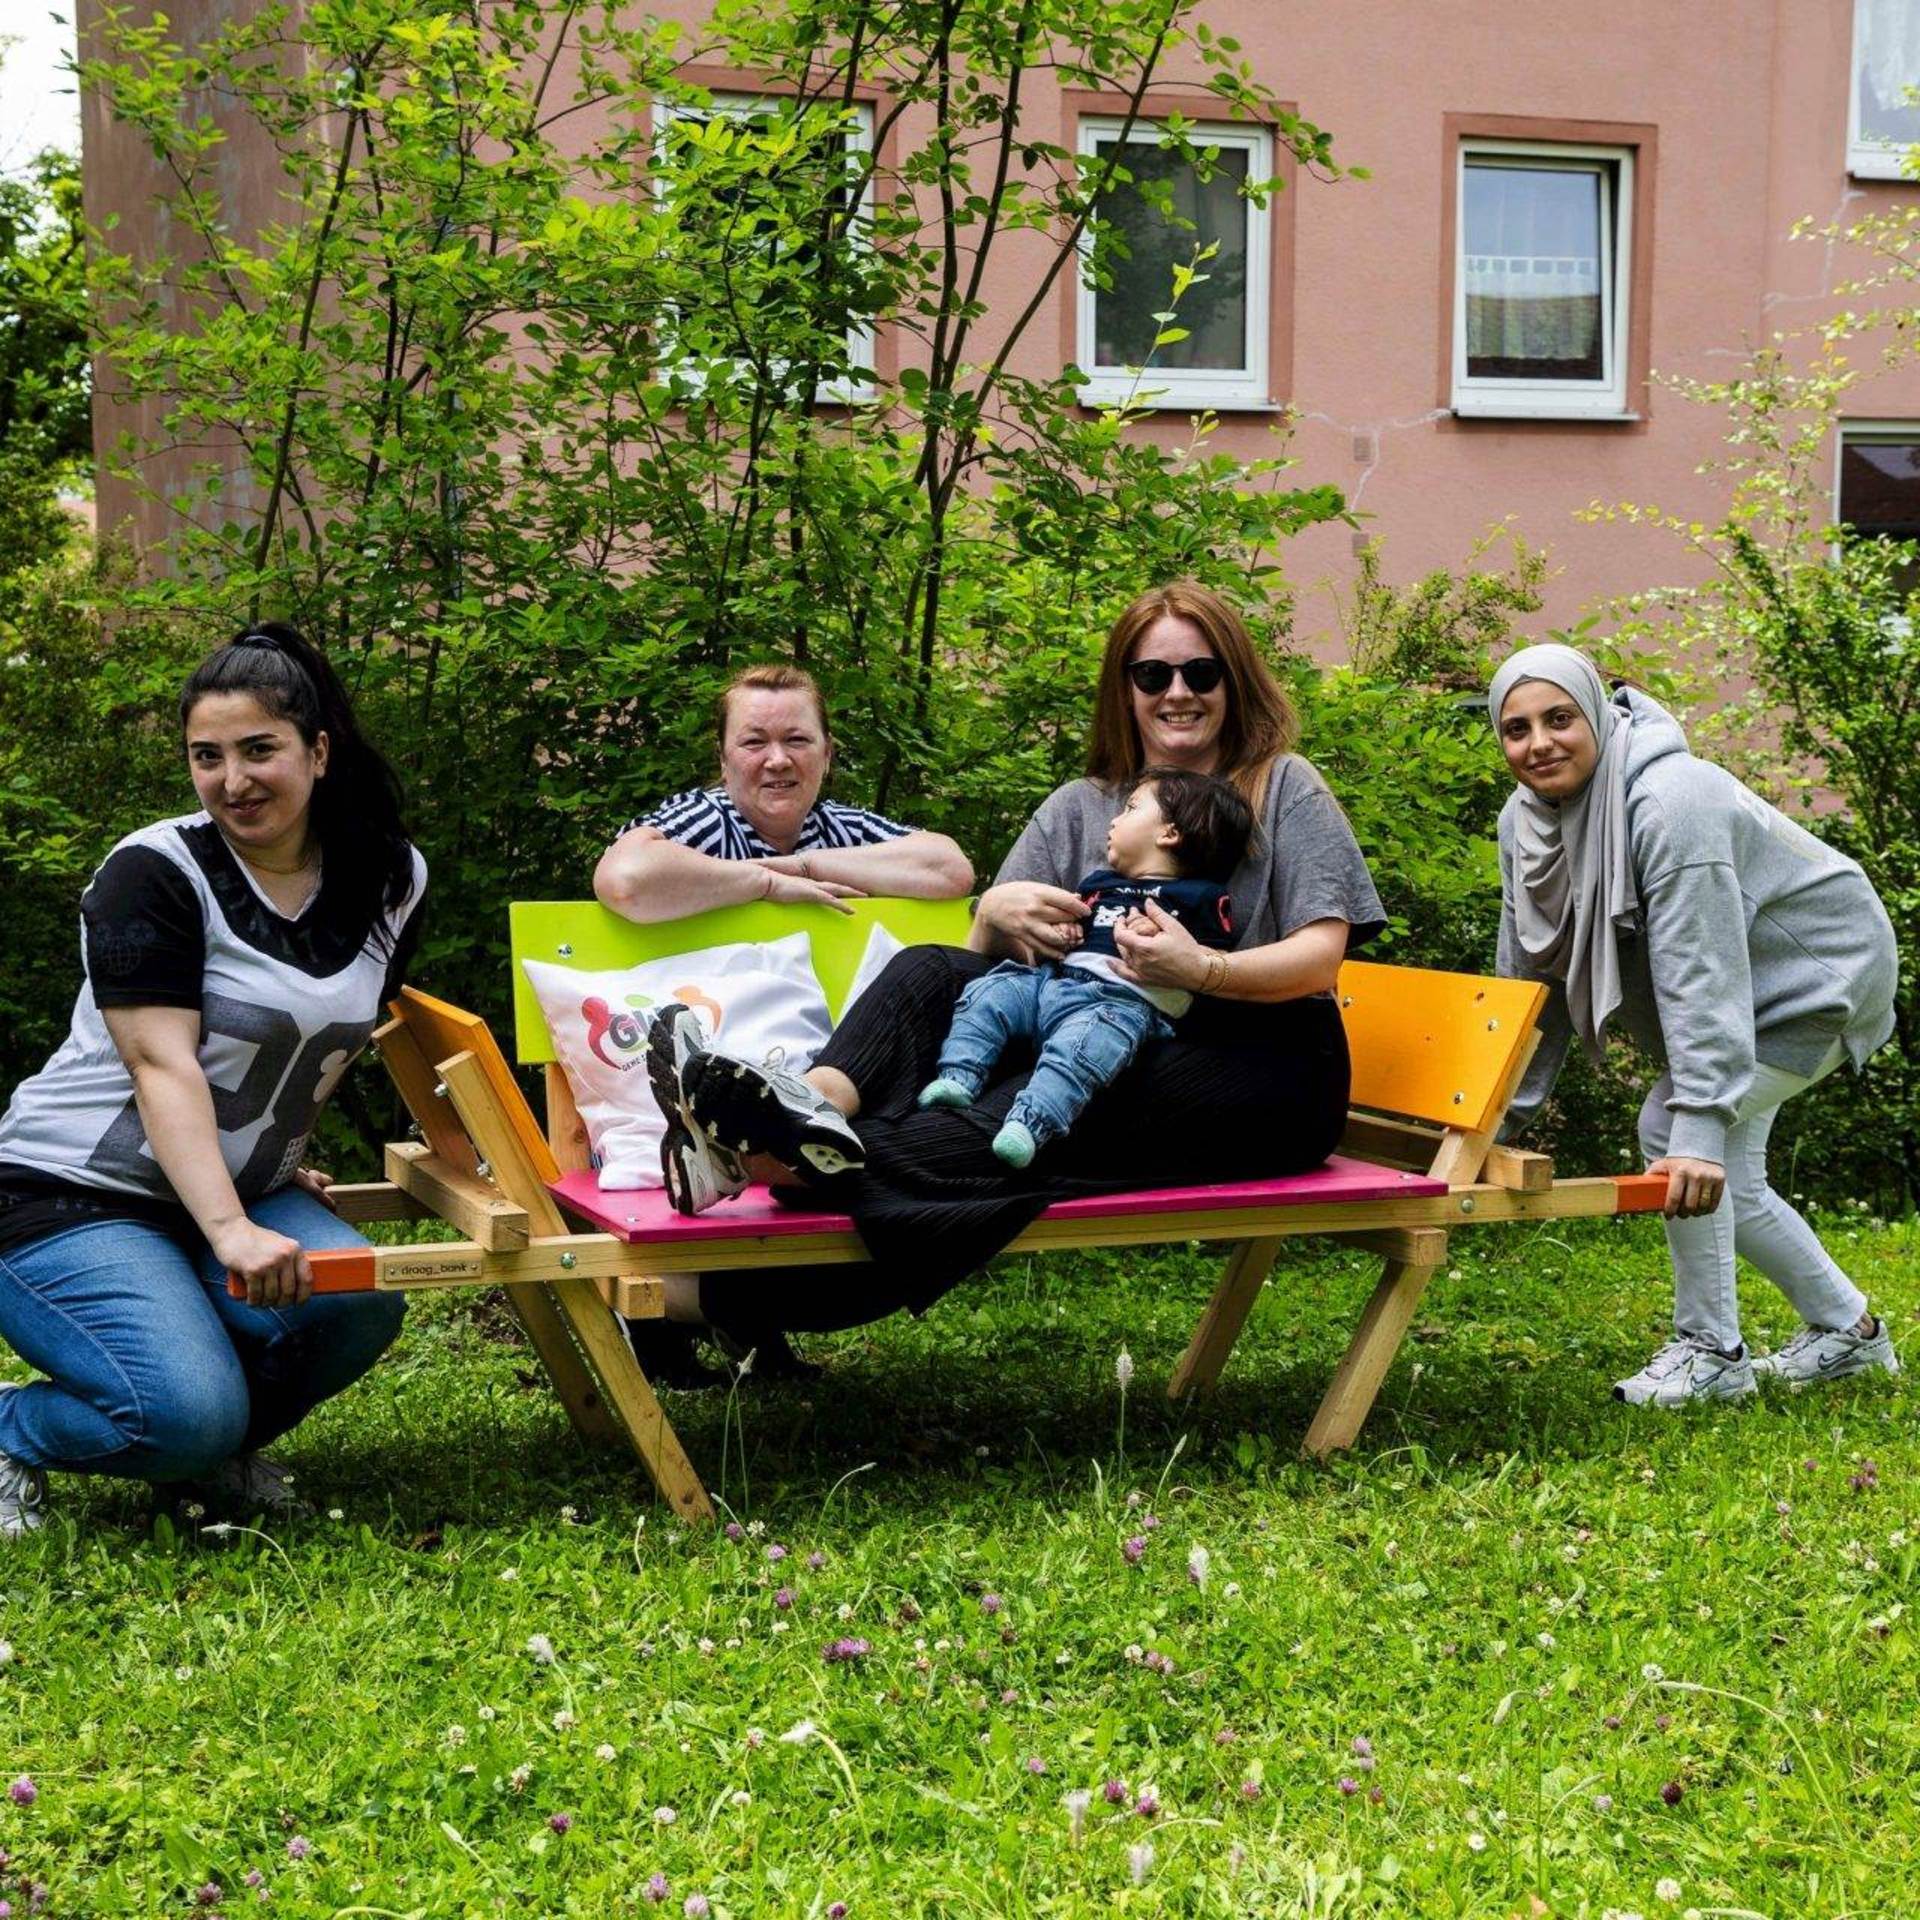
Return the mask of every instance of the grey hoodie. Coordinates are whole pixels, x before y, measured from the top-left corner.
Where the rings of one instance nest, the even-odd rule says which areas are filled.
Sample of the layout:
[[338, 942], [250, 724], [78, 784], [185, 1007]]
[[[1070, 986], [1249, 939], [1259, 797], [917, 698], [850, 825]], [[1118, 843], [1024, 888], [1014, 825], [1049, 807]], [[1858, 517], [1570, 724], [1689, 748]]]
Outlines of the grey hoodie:
[[[1892, 925], [1859, 865], [1796, 825], [1721, 768], [1692, 756], [1679, 723], [1654, 700], [1625, 687], [1612, 697], [1631, 717], [1626, 776], [1627, 827], [1639, 904], [1636, 937], [1621, 935], [1621, 1022], [1636, 1042], [1667, 1066], [1672, 1081], [1670, 1154], [1724, 1164], [1726, 1133], [1751, 1085], [1756, 1060], [1793, 1074], [1813, 1077], [1838, 1040], [1857, 1069], [1891, 1034], [1898, 957]], [[1572, 1031], [1561, 985], [1551, 980], [1541, 1043], [1501, 1132], [1510, 1138], [1538, 1111], [1564, 1062]], [[1518, 795], [1502, 811], [1499, 828], [1503, 898], [1497, 970], [1505, 978], [1540, 978], [1516, 938], [1513, 910], [1513, 822]]]

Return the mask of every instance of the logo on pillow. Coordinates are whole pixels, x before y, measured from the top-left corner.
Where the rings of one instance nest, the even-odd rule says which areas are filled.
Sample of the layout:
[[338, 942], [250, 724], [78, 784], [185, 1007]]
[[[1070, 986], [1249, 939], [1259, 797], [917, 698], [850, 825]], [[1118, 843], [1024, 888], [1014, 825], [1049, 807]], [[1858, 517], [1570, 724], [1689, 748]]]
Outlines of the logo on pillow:
[[[642, 1063], [639, 1057], [646, 1045], [651, 1022], [611, 1008], [605, 999], [594, 995], [581, 1002], [580, 1013], [586, 1025], [586, 1045], [602, 1063], [623, 1073]], [[700, 1013], [705, 1012], [709, 1038], [717, 1035], [724, 1021], [724, 1010], [718, 1002], [700, 991], [697, 985], [689, 984], [677, 988], [668, 996]], [[642, 1010], [655, 1004], [649, 995], [628, 995], [626, 1004]], [[609, 1042], [619, 1053], [635, 1057], [615, 1058], [602, 1042]]]

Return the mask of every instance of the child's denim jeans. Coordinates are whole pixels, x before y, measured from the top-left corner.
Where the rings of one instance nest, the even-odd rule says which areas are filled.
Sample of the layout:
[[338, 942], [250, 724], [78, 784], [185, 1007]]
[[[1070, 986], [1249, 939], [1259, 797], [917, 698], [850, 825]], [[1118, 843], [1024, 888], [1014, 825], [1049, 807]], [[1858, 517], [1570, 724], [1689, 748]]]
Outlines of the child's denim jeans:
[[1024, 1037], [1038, 1045], [1039, 1057], [1030, 1080], [1011, 1106], [1007, 1119], [1025, 1127], [1039, 1146], [1068, 1130], [1094, 1094], [1125, 1070], [1148, 1039], [1172, 1037], [1173, 1023], [1142, 995], [1081, 968], [1057, 964], [1032, 967], [1009, 961], [971, 983], [962, 994], [938, 1066], [939, 1077], [962, 1083], [977, 1095], [1011, 1040]]

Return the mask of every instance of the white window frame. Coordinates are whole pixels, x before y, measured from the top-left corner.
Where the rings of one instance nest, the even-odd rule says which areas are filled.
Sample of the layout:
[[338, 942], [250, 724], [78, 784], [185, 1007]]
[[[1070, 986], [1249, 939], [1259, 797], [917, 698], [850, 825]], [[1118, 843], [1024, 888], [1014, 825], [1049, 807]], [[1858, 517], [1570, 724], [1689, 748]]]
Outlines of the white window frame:
[[[1453, 339], [1451, 401], [1452, 412], [1465, 417], [1632, 419], [1627, 406], [1636, 154], [1634, 148], [1470, 136], [1461, 138], [1456, 159], [1452, 324]], [[1602, 219], [1600, 241], [1603, 292], [1601, 309], [1603, 377], [1598, 381], [1472, 377], [1468, 373], [1465, 183], [1471, 159], [1489, 155], [1525, 168], [1588, 172], [1593, 162], [1611, 163], [1615, 200], [1612, 220]]]
[[[1272, 392], [1269, 367], [1273, 208], [1271, 195], [1265, 207], [1243, 199], [1247, 228], [1246, 267], [1246, 365], [1227, 369], [1134, 368], [1095, 364], [1098, 290], [1091, 279], [1092, 236], [1084, 233], [1080, 242], [1081, 265], [1077, 274], [1076, 363], [1088, 377], [1079, 394], [1083, 403], [1096, 406], [1129, 403], [1162, 409], [1267, 410], [1279, 404]], [[1239, 123], [1199, 122], [1190, 128], [1195, 146], [1245, 150], [1250, 184], [1273, 178], [1274, 148], [1271, 130]], [[1083, 116], [1078, 124], [1077, 147], [1081, 156], [1097, 157], [1102, 144], [1116, 141], [1128, 125], [1122, 116]], [[1136, 118], [1126, 138], [1145, 144], [1155, 138], [1160, 122]]]
[[[1848, 444], [1873, 443], [1920, 444], [1920, 419], [1875, 419], [1839, 421], [1835, 435], [1832, 499], [1832, 518], [1837, 535], [1830, 552], [1836, 562], [1840, 556], [1838, 529], [1847, 524], [1841, 515], [1841, 472], [1844, 450]], [[1882, 619], [1882, 629], [1888, 637], [1904, 643], [1911, 639], [1911, 622], [1905, 614], [1889, 614]]]
[[[744, 92], [714, 92], [705, 108], [655, 101], [652, 112], [652, 192], [657, 202], [664, 198], [668, 183], [667, 146], [670, 128], [677, 119], [703, 123], [722, 114], [742, 117], [763, 109], [778, 108], [784, 96]], [[848, 360], [855, 373], [850, 379], [822, 379], [816, 394], [816, 401], [827, 404], [855, 404], [875, 400], [877, 392], [873, 379], [875, 335], [871, 324], [857, 323], [847, 333]], [[853, 102], [855, 123], [846, 130], [847, 151], [872, 155], [876, 119], [870, 102]], [[854, 245], [869, 244], [874, 202], [874, 170], [869, 166], [851, 236]], [[705, 380], [699, 371], [683, 366], [675, 369], [698, 388]], [[667, 364], [671, 364], [670, 326], [662, 329], [668, 337]]]
[[[1863, 0], [1854, 0], [1849, 63], [1847, 73], [1848, 98], [1847, 171], [1852, 178], [1874, 180], [1903, 180], [1907, 178], [1902, 165], [1907, 148], [1865, 138], [1861, 135], [1859, 108]], [[1916, 74], [1915, 81], [1920, 84], [1920, 74]]]

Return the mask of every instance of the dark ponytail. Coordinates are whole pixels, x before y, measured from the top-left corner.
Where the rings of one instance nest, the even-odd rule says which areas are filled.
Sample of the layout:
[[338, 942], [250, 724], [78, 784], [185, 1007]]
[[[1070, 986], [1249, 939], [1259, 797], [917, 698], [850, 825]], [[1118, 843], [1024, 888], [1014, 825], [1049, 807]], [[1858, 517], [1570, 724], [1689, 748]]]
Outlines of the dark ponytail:
[[380, 952], [390, 951], [391, 939], [384, 916], [403, 905], [413, 885], [413, 851], [402, 821], [400, 787], [393, 770], [359, 730], [343, 685], [326, 659], [290, 624], [264, 621], [248, 627], [205, 659], [187, 681], [180, 697], [180, 721], [184, 731], [198, 702], [213, 694], [250, 694], [269, 714], [293, 726], [310, 748], [324, 731], [329, 741], [328, 768], [313, 790], [310, 815], [323, 857], [323, 887], [355, 921], [364, 920]]

